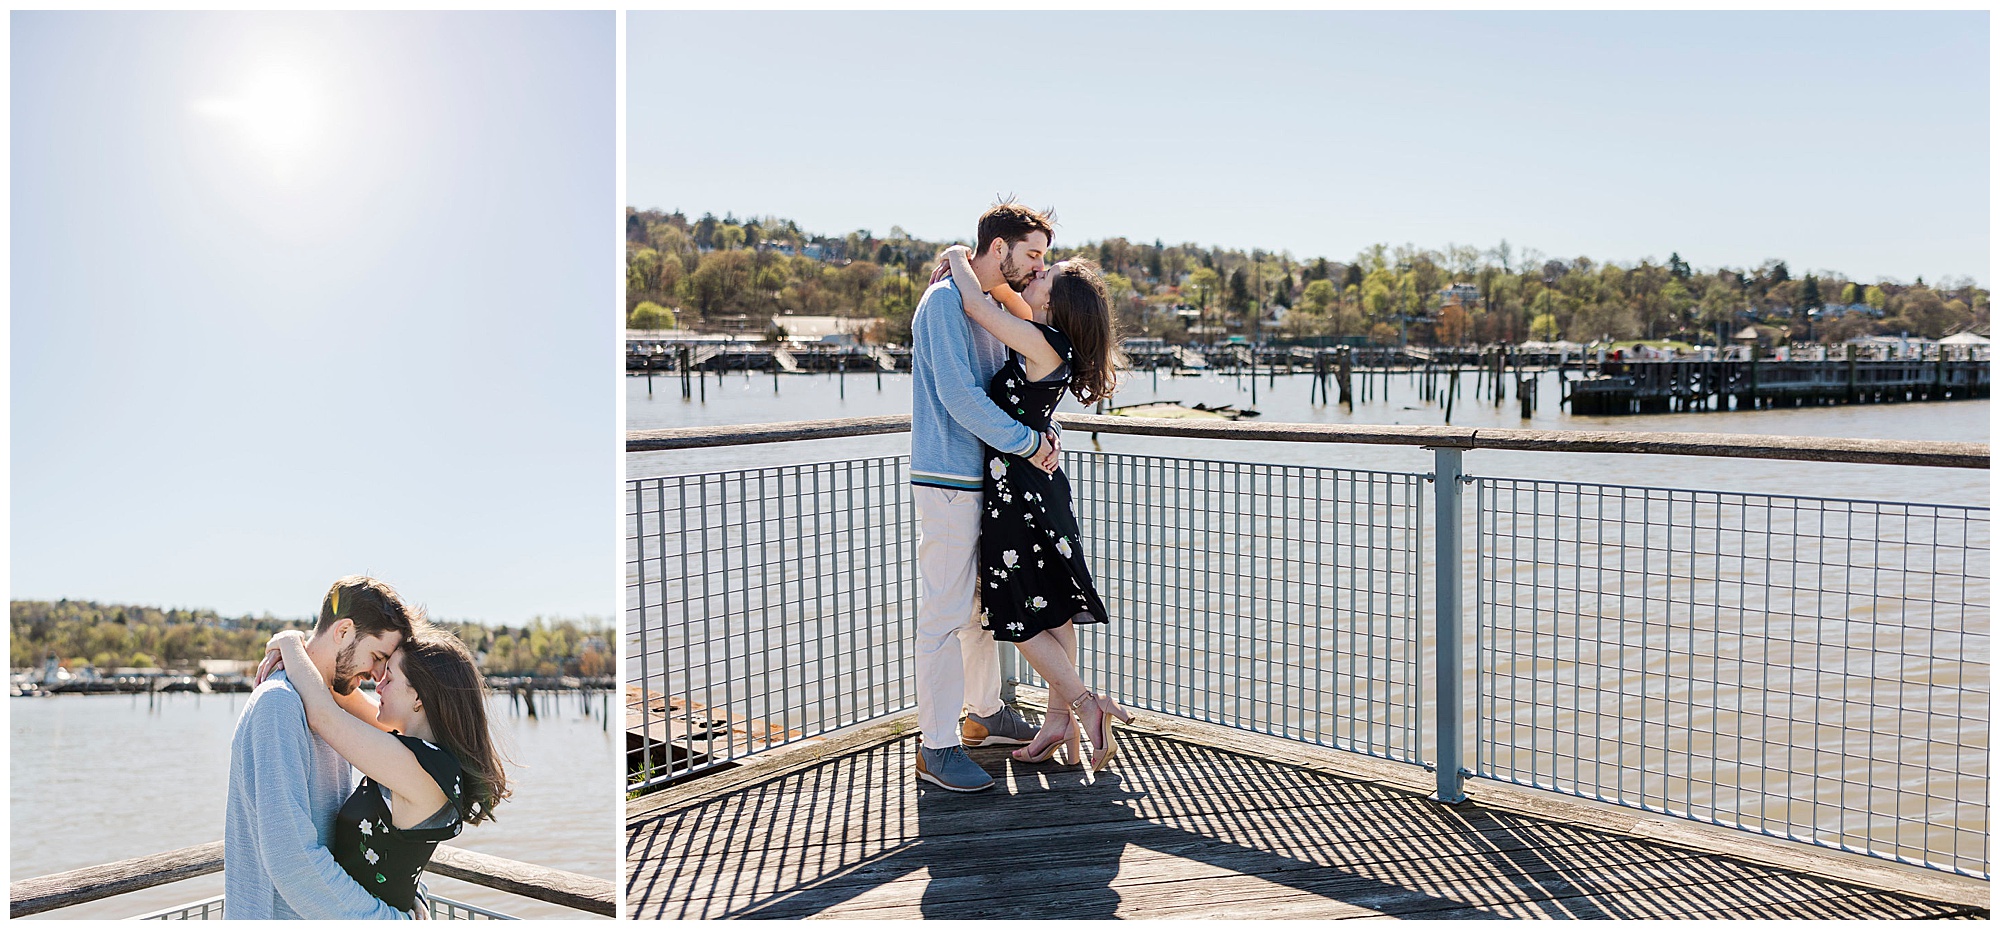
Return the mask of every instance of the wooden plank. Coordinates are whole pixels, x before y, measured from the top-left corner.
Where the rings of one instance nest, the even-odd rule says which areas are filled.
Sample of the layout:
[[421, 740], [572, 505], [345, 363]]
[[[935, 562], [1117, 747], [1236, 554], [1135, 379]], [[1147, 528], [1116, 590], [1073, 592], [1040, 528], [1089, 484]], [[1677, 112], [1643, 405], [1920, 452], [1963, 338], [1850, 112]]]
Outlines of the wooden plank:
[[[1667, 824], [1651, 815], [1475, 781], [1475, 801], [1447, 807], [1422, 798], [1429, 778], [1421, 769], [1165, 716], [1149, 715], [1128, 736], [1116, 773], [1093, 787], [1077, 786], [1075, 769], [1012, 764], [1001, 750], [974, 750], [975, 757], [1005, 781], [991, 792], [966, 796], [916, 788], [910, 775], [907, 717], [854, 729], [811, 758], [732, 774], [646, 804], [628, 804], [628, 894], [641, 916], [802, 913], [916, 916], [958, 894], [931, 872], [935, 862], [976, 862], [989, 850], [1030, 850], [1050, 874], [1031, 885], [1064, 888], [1062, 873], [1111, 869], [1123, 886], [1161, 902], [1179, 882], [1209, 901], [1217, 899], [1216, 870], [1241, 869], [1267, 879], [1240, 907], [1263, 906], [1274, 878], [1284, 887], [1327, 869], [1381, 884], [1416, 873], [1442, 881], [1500, 882], [1523, 861], [1607, 888], [1639, 862], [1663, 863], [1644, 894], [1633, 897], [1633, 912], [1682, 913], [1690, 905], [1674, 887], [1813, 886], [1822, 898], [1867, 901], [1875, 889], [1905, 893], [1886, 914], [1936, 916], [1983, 904], [1985, 883], [1928, 873], [1913, 876], [1882, 863], [1698, 825]], [[1020, 870], [973, 868], [955, 876], [978, 901], [999, 881], [1017, 882]], [[1308, 895], [1279, 912], [1290, 917], [1319, 897]], [[1834, 873], [1820, 880], [1797, 874], [1800, 867]], [[1102, 894], [1103, 882], [1084, 882], [1080, 894]]]
[[654, 818], [697, 805], [756, 783], [779, 779], [827, 760], [866, 750], [916, 732], [916, 714], [911, 712], [825, 734], [802, 752], [781, 755], [760, 754], [739, 759], [739, 767], [627, 801], [627, 826], [636, 821]]
[[222, 871], [222, 840], [195, 846], [13, 882], [10, 886], [10, 917], [17, 918]]
[[616, 891], [613, 881], [521, 862], [440, 844], [425, 871], [544, 902], [609, 917], [616, 917]]
[[628, 431], [626, 435], [626, 452], [638, 452], [782, 442], [906, 432], [910, 429], [911, 415], [899, 415], [727, 426], [690, 427]]

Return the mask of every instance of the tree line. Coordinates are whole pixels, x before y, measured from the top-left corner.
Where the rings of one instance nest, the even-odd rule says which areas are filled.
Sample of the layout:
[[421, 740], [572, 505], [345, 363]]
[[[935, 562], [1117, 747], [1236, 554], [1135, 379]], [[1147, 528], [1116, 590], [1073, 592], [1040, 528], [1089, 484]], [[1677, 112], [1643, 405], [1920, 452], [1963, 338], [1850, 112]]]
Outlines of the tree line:
[[[203, 659], [260, 660], [270, 636], [279, 630], [309, 628], [313, 620], [257, 616], [225, 617], [212, 610], [171, 609], [70, 600], [10, 602], [10, 659], [14, 669], [36, 669], [52, 656], [66, 668], [158, 667], [171, 670], [194, 671]], [[453, 632], [468, 646], [486, 674], [605, 676], [615, 674], [615, 638], [604, 621], [536, 618], [521, 626], [494, 626], [462, 621], [433, 621], [435, 625]]]
[[[1242, 336], [1456, 345], [1530, 340], [1669, 339], [1695, 343], [1727, 342], [1746, 325], [1793, 342], [1842, 342], [1857, 336], [1900, 333], [1931, 338], [1989, 327], [1990, 293], [1968, 278], [1910, 282], [1856, 280], [1833, 270], [1796, 273], [1780, 258], [1749, 267], [1696, 268], [1675, 251], [1666, 261], [1602, 262], [1584, 256], [1557, 258], [1502, 242], [1492, 248], [1373, 245], [1349, 259], [1297, 258], [1290, 253], [1110, 238], [1069, 246], [1059, 239], [1050, 260], [1087, 256], [1103, 267], [1125, 335], [1154, 336], [1176, 343]], [[863, 228], [841, 236], [811, 234], [782, 218], [702, 215], [627, 208], [627, 326], [639, 329], [714, 327], [733, 316], [747, 317], [758, 330], [769, 316], [800, 314], [878, 318], [885, 322], [869, 335], [878, 341], [909, 342], [909, 320], [938, 250], [951, 243], [920, 239], [895, 226], [883, 237]]]

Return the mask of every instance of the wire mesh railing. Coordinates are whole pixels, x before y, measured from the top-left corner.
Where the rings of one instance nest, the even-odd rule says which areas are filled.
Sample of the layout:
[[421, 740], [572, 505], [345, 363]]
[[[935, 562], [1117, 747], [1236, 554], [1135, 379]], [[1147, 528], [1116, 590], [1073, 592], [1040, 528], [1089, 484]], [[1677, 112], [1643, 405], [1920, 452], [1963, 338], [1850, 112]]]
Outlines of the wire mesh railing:
[[1087, 452], [1066, 454], [1089, 564], [1114, 624], [1079, 632], [1079, 651], [1086, 682], [1098, 682], [1127, 705], [1405, 762], [1420, 763], [1423, 730], [1420, 717], [1424, 475]]
[[635, 788], [644, 788], [780, 745], [913, 707], [910, 645], [914, 620], [915, 522], [908, 494], [907, 457], [894, 457], [630, 481], [627, 546], [629, 715], [639, 719], [629, 764]]
[[1986, 872], [1990, 673], [1990, 518], [1987, 509], [1479, 477], [1477, 491], [1475, 775], [1682, 817], [1978, 875]]

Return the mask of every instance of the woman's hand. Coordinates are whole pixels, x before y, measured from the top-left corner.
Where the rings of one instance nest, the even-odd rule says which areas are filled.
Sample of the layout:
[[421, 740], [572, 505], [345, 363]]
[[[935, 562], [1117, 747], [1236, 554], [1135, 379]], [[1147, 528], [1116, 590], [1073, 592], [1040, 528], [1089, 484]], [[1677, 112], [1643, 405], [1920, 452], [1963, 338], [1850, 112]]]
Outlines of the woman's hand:
[[953, 245], [940, 252], [937, 258], [937, 264], [928, 282], [934, 284], [951, 275], [951, 257], [956, 252], [964, 255], [969, 263], [972, 252], [968, 247], [961, 245]]
[[267, 644], [267, 651], [258, 668], [254, 684], [261, 684], [273, 673], [284, 668], [283, 653], [280, 640], [289, 638], [297, 639], [302, 647], [306, 636], [302, 631], [290, 630], [275, 634]]

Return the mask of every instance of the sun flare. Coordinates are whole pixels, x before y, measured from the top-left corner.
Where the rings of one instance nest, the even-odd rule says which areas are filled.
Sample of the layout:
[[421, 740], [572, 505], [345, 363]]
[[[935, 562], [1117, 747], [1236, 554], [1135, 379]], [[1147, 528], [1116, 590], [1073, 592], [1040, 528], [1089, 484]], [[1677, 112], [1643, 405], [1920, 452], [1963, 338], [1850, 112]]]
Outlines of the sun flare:
[[325, 124], [325, 93], [312, 76], [298, 69], [275, 67], [262, 69], [247, 77], [234, 93], [198, 99], [192, 104], [195, 113], [233, 131], [251, 155], [266, 161], [280, 176], [292, 174], [322, 141]]

